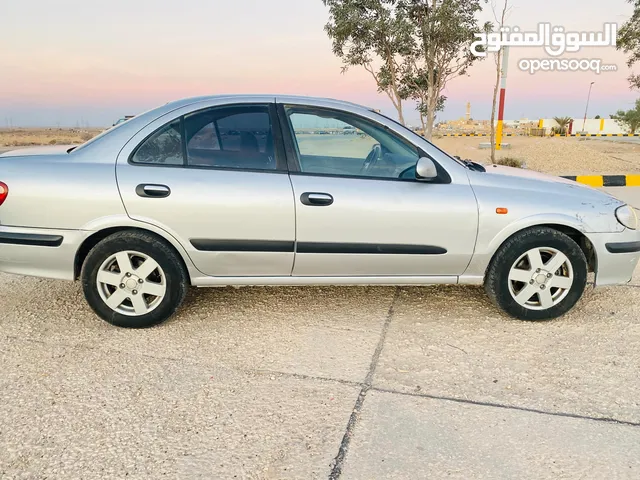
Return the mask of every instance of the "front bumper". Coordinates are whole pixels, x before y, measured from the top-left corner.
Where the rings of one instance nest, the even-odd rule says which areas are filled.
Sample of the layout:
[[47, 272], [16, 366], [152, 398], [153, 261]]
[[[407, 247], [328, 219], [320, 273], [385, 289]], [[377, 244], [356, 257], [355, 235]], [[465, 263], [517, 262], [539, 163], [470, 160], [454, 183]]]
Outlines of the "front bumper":
[[594, 247], [596, 256], [596, 275], [595, 282], [596, 286], [602, 286], [628, 283], [631, 279], [634, 271], [640, 259], [640, 231], [626, 229], [622, 232], [616, 233], [589, 233], [587, 235]]
[[74, 266], [76, 253], [82, 243], [92, 232], [76, 230], [53, 230], [47, 229], [0, 226], [0, 272], [68, 280], [74, 280]]

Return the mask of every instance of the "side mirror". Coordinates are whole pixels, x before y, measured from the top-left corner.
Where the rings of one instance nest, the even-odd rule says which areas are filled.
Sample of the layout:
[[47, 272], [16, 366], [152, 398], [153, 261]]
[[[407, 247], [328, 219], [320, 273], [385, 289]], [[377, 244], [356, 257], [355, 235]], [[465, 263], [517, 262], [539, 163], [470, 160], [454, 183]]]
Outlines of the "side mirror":
[[421, 157], [418, 161], [416, 165], [416, 179], [431, 180], [437, 178], [438, 174], [435, 163], [430, 159], [425, 157]]

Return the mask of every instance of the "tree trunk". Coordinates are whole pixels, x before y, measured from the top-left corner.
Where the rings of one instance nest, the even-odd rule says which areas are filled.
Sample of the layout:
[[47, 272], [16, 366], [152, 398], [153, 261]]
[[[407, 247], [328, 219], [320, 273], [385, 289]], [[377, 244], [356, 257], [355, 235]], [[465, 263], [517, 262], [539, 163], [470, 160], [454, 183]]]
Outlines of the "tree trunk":
[[399, 93], [399, 89], [397, 77], [396, 72], [396, 68], [392, 53], [387, 44], [386, 48], [387, 60], [386, 58], [387, 67], [391, 74], [391, 85], [390, 87], [395, 98], [395, 101], [392, 100], [396, 109], [398, 113], [399, 121], [402, 125], [405, 125], [404, 115], [403, 114], [402, 99]]
[[398, 94], [396, 89], [392, 87], [388, 87], [385, 92], [391, 101], [398, 114], [398, 121], [403, 125], [405, 125], [405, 121], [403, 113], [403, 109], [402, 100]]
[[[430, 142], [432, 138], [433, 126], [435, 119], [435, 112], [440, 92], [439, 83], [440, 85], [440, 79], [436, 80], [436, 54], [434, 42], [427, 42], [427, 39], [431, 37], [427, 35], [423, 25], [422, 27], [423, 45], [423, 50], [429, 53], [425, 59], [429, 77], [427, 99], [428, 97], [427, 124], [427, 130], [425, 136]], [[432, 8], [434, 11], [437, 5], [437, 0], [432, 0]], [[428, 25], [429, 32], [433, 29], [433, 25], [429, 24]], [[428, 45], [425, 49], [424, 47]]]
[[440, 81], [433, 76], [433, 81], [426, 95], [427, 107], [427, 122], [425, 136], [430, 142], [432, 138], [433, 128], [435, 121], [436, 111], [442, 88]]
[[432, 138], [433, 126], [435, 119], [435, 110], [434, 108], [430, 108], [428, 112], [427, 119], [427, 132], [426, 137], [430, 142]]
[[399, 95], [395, 86], [390, 86], [385, 89], [385, 92], [391, 101], [398, 114], [398, 121], [403, 125], [405, 125], [405, 121], [403, 113], [403, 109], [402, 100]]
[[398, 91], [398, 87], [395, 81], [395, 74], [392, 85], [387, 85], [386, 88], [381, 86], [381, 83], [377, 75], [369, 63], [362, 66], [371, 74], [375, 81], [377, 86], [387, 94], [398, 114], [399, 122], [403, 125], [405, 125], [405, 121], [403, 113], [403, 109], [402, 100]]
[[439, 96], [439, 92], [436, 87], [433, 91], [429, 91], [428, 99], [427, 122], [425, 136], [430, 142], [432, 138], [433, 127], [435, 119], [435, 115], [437, 104], [437, 100]]
[[397, 104], [396, 109], [398, 114], [399, 122], [403, 125], [405, 125], [405, 121], [403, 113], [402, 102], [401, 104], [402, 101], [399, 97], [397, 100], [398, 102], [398, 106]]

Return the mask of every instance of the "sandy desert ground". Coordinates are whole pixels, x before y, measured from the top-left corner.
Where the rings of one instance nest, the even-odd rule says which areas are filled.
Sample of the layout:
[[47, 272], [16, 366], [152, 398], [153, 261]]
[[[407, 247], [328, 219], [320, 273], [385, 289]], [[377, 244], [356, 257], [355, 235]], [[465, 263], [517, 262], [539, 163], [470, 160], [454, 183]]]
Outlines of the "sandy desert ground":
[[[515, 157], [525, 162], [527, 168], [556, 175], [571, 174], [623, 174], [640, 173], [640, 143], [607, 140], [591, 138], [565, 138], [509, 137], [504, 140], [512, 146], [498, 153], [498, 158], [507, 157]], [[490, 150], [480, 148], [480, 143], [485, 143], [489, 140], [484, 137], [445, 137], [433, 139], [436, 145], [451, 154], [482, 163], [490, 163]]]

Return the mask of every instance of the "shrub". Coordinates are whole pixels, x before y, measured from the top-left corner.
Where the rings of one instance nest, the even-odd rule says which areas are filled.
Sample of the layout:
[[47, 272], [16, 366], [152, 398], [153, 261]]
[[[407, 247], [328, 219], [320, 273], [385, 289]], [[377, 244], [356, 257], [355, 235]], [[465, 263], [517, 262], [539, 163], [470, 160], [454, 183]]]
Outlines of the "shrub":
[[496, 164], [504, 166], [512, 167], [517, 168], [523, 168], [525, 163], [521, 160], [517, 158], [511, 157], [504, 157], [504, 158], [497, 159]]

